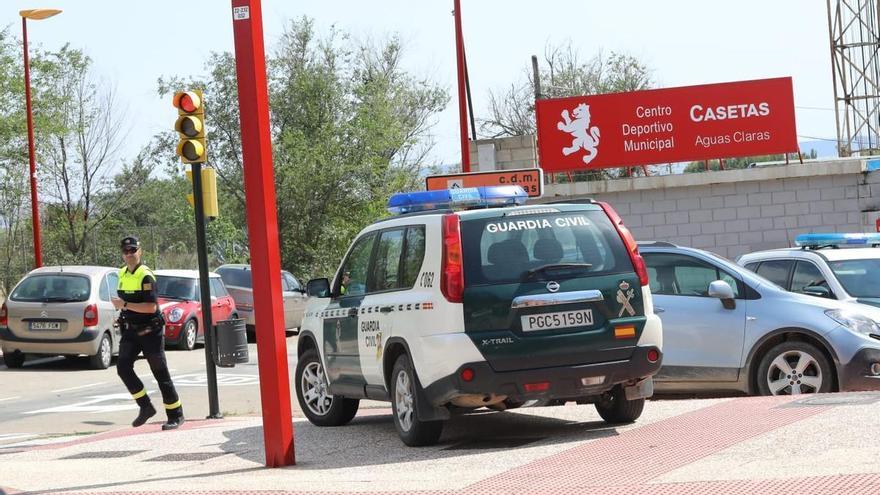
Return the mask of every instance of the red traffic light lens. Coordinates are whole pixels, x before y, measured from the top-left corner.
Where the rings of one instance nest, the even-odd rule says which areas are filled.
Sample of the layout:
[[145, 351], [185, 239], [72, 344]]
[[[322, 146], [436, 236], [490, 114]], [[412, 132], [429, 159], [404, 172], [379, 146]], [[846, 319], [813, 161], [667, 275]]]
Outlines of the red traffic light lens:
[[188, 93], [184, 93], [181, 97], [179, 101], [179, 107], [186, 112], [194, 112], [197, 108], [196, 104], [193, 100], [193, 97]]

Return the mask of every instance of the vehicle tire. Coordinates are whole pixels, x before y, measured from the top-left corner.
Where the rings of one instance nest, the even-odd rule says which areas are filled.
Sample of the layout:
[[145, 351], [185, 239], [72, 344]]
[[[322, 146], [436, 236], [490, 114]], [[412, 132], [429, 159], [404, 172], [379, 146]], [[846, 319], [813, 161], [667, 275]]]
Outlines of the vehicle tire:
[[422, 421], [418, 419], [418, 402], [416, 397], [417, 391], [415, 376], [409, 357], [403, 353], [395, 362], [390, 380], [393, 418], [395, 427], [402, 441], [409, 446], [427, 446], [436, 444], [439, 440], [444, 425], [444, 421]]
[[22, 368], [25, 361], [25, 354], [17, 350], [10, 353], [4, 353], [3, 357], [5, 365], [10, 369], [15, 369]]
[[192, 351], [195, 347], [197, 336], [197, 325], [195, 319], [190, 319], [185, 324], [178, 339], [177, 348], [180, 350]]
[[826, 393], [832, 391], [834, 382], [833, 367], [823, 352], [815, 346], [809, 343], [798, 341], [787, 341], [776, 345], [766, 352], [760, 362], [757, 372], [757, 388], [760, 395], [796, 395], [806, 393]]
[[105, 369], [109, 367], [112, 359], [112, 343], [109, 334], [104, 333], [99, 344], [97, 353], [94, 355], [89, 357], [89, 364], [91, 369]]
[[316, 351], [310, 348], [299, 358], [295, 372], [296, 394], [300, 407], [310, 422], [318, 426], [341, 426], [347, 424], [354, 418], [359, 406], [359, 400], [330, 395], [327, 380], [322, 363]]
[[633, 400], [627, 400], [624, 390], [621, 386], [614, 387], [614, 389], [603, 394], [595, 404], [595, 408], [604, 421], [613, 424], [619, 424], [632, 423], [640, 417], [643, 411], [646, 399], [642, 398]]

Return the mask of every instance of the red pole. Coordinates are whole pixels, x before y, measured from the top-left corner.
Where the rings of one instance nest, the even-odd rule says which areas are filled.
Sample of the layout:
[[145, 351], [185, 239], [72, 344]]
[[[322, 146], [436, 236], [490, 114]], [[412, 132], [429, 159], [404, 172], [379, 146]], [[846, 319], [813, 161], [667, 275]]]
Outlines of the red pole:
[[266, 467], [277, 467], [295, 464], [295, 459], [287, 353], [284, 326], [279, 245], [271, 141], [269, 123], [269, 108], [260, 0], [232, 0], [234, 39], [243, 155], [247, 221], [254, 294], [254, 303], [262, 410]]
[[27, 126], [30, 182], [31, 196], [32, 220], [33, 239], [35, 262], [35, 267], [42, 267], [41, 244], [41, 234], [39, 216], [35, 156], [35, 152], [32, 109], [30, 85], [29, 62], [27, 35], [27, 18], [22, 16], [23, 51], [24, 49], [24, 68]]
[[458, 84], [458, 97], [460, 120], [461, 155], [462, 169], [462, 173], [470, 173], [469, 144], [467, 125], [467, 109], [465, 77], [464, 58], [463, 39], [461, 23], [461, 15], [460, 0], [454, 0], [455, 37], [456, 41], [456, 52]]

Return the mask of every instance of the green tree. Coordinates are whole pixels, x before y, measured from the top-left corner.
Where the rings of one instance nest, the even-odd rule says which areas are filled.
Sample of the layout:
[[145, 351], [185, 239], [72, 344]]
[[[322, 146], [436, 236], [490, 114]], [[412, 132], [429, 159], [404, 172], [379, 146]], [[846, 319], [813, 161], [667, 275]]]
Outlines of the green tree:
[[[417, 186], [418, 176], [431, 145], [429, 133], [433, 118], [449, 101], [448, 92], [428, 80], [413, 76], [402, 69], [403, 46], [398, 38], [358, 43], [336, 30], [320, 38], [311, 20], [305, 18], [291, 22], [267, 60], [279, 232], [283, 267], [302, 277], [331, 273], [357, 230], [384, 213], [384, 205], [390, 193]], [[237, 90], [234, 59], [231, 54], [213, 54], [208, 61], [208, 78], [172, 78], [159, 80], [159, 93], [165, 95], [179, 89], [202, 89], [205, 93], [210, 163], [217, 169], [222, 198], [221, 217], [226, 215], [242, 232], [246, 223]], [[172, 161], [160, 157], [174, 174], [182, 174], [180, 167]], [[167, 134], [156, 138], [170, 148], [176, 138]], [[215, 247], [226, 244], [225, 240], [215, 239]], [[232, 233], [217, 225], [216, 232]]]

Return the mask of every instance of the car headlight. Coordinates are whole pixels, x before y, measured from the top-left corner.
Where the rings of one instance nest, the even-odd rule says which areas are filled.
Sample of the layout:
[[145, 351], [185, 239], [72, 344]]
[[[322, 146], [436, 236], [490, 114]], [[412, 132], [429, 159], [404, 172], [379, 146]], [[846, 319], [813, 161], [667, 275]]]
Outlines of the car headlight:
[[863, 315], [838, 309], [824, 311], [826, 315], [844, 327], [852, 331], [866, 335], [880, 335], [880, 328], [875, 321]]
[[183, 309], [179, 307], [175, 307], [169, 312], [168, 316], [169, 322], [174, 323], [180, 321], [184, 314]]

